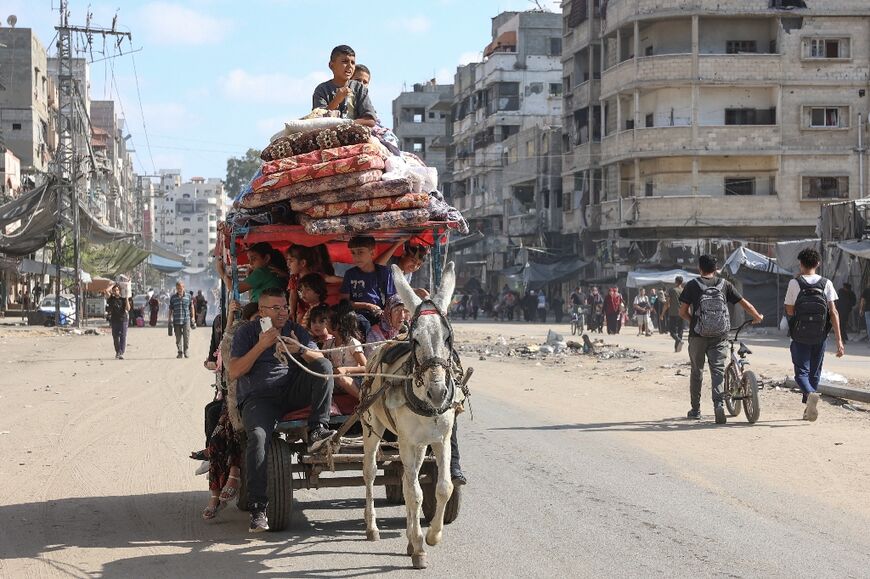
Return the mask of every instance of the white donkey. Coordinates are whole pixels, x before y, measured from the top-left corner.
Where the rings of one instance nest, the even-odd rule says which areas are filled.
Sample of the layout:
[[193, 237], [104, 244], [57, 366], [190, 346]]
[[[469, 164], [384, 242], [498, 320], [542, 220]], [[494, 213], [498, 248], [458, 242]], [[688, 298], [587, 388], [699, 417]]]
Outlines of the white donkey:
[[[445, 269], [440, 286], [431, 300], [423, 300], [417, 296], [397, 267], [392, 265], [396, 289], [404, 304], [413, 314], [410, 326], [410, 353], [389, 366], [383, 365], [382, 371], [395, 374], [407, 374], [413, 379], [405, 381], [375, 380], [372, 393], [383, 387], [389, 389], [364, 413], [364, 448], [365, 456], [363, 466], [366, 489], [365, 517], [368, 540], [379, 540], [374, 504], [373, 489], [377, 467], [376, 460], [381, 435], [387, 427], [396, 432], [403, 471], [403, 491], [407, 512], [407, 554], [411, 555], [414, 568], [425, 568], [427, 563], [420, 520], [423, 494], [418, 478], [427, 448], [431, 444], [437, 464], [438, 478], [435, 488], [437, 507], [426, 536], [426, 543], [433, 546], [441, 542], [445, 507], [453, 492], [453, 485], [450, 475], [451, 448], [450, 439], [455, 417], [454, 400], [458, 387], [452, 377], [452, 330], [445, 316], [455, 288], [454, 265], [451, 261]], [[370, 362], [369, 371], [377, 372], [385, 346]]]

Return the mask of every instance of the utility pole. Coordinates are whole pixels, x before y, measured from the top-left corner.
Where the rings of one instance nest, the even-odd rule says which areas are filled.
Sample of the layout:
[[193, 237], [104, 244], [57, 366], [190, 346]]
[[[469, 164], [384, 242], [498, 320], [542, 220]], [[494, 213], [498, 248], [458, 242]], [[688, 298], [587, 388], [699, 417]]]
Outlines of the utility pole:
[[[71, 221], [73, 238], [76, 326], [81, 327], [83, 319], [83, 291], [81, 281], [80, 231], [79, 218], [79, 180], [82, 173], [77, 149], [76, 136], [81, 133], [87, 113], [80, 104], [80, 94], [73, 73], [73, 59], [72, 36], [78, 34], [84, 36], [84, 44], [91, 44], [94, 35], [116, 38], [118, 46], [124, 39], [131, 40], [131, 33], [116, 31], [114, 21], [111, 29], [91, 26], [89, 13], [86, 26], [69, 25], [68, 0], [60, 0], [60, 23], [57, 27], [58, 71], [58, 143], [55, 160], [56, 168], [58, 213], [55, 232], [56, 268], [56, 290], [55, 323], [60, 326], [61, 264], [63, 245], [63, 229], [65, 217]], [[91, 135], [87, 135], [88, 143]]]

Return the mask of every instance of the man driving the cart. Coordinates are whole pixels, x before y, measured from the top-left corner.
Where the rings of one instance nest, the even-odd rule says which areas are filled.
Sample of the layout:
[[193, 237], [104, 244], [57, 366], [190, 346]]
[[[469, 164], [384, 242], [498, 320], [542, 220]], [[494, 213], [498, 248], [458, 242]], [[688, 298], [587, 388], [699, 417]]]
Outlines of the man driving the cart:
[[[267, 455], [273, 432], [279, 419], [288, 412], [310, 407], [311, 411], [308, 419], [308, 436], [309, 452], [316, 452], [335, 435], [328, 427], [333, 390], [332, 365], [318, 350], [307, 330], [290, 319], [288, 301], [283, 289], [271, 288], [263, 291], [258, 302], [259, 318], [239, 326], [233, 339], [229, 369], [229, 378], [238, 380], [237, 399], [247, 437], [247, 447], [245, 453], [245, 472], [251, 515], [250, 533], [268, 530], [267, 508]], [[276, 347], [284, 354], [284, 346], [278, 346], [279, 336], [289, 338], [299, 343], [285, 342], [287, 350], [294, 359], [286, 359], [286, 363], [276, 358]], [[320, 377], [303, 370], [297, 363], [302, 364]]]

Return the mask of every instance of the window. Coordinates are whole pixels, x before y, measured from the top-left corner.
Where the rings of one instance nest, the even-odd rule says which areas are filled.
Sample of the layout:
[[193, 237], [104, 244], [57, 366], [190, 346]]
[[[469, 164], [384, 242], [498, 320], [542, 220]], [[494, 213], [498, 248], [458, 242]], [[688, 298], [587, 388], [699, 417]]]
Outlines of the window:
[[726, 177], [724, 180], [724, 189], [725, 195], [755, 195], [755, 178], [749, 177]]
[[804, 40], [804, 58], [811, 59], [846, 59], [850, 58], [850, 39], [846, 38], [812, 38]]
[[849, 196], [849, 176], [804, 176], [802, 179], [802, 199], [847, 199]]
[[22, 124], [20, 123], [12, 123], [12, 130], [21, 130], [22, 128]]
[[572, 199], [572, 191], [564, 191], [562, 194], [562, 207], [565, 212], [569, 212], [573, 210]]
[[729, 54], [752, 53], [757, 53], [757, 48], [756, 41], [752, 40], [728, 40], [726, 43], [726, 53]]
[[650, 127], [654, 127], [654, 115], [652, 113], [645, 115], [645, 126], [649, 128]]
[[518, 82], [501, 82], [492, 86], [488, 92], [490, 96], [487, 113], [492, 114], [498, 111], [514, 111], [519, 110], [519, 94], [520, 86]]
[[560, 56], [562, 53], [562, 39], [558, 37], [551, 37], [549, 40], [549, 56]]
[[776, 108], [766, 109], [733, 108], [735, 109], [725, 109], [725, 125], [771, 125], [776, 124]]
[[644, 55], [648, 57], [654, 55], [654, 47], [651, 45], [646, 47], [644, 51]]
[[431, 119], [435, 119], [435, 113], [433, 112], [429, 112], [428, 114], [428, 118]]
[[809, 110], [809, 128], [848, 128], [848, 107], [811, 107]]
[[556, 97], [561, 96], [563, 92], [563, 83], [549, 83], [549, 95]]
[[645, 182], [644, 188], [644, 192], [646, 197], [653, 197], [655, 190], [655, 185], [654, 181], [650, 180]]
[[534, 140], [530, 140], [526, 142], [526, 157], [529, 158], [534, 156], [535, 154], [535, 144]]

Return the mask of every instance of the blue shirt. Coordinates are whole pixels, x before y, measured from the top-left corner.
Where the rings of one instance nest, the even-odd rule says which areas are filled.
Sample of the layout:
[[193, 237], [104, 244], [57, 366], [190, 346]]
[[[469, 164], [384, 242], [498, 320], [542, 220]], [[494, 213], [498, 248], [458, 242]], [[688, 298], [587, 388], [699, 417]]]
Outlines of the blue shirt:
[[[277, 343], [265, 351], [257, 358], [248, 373], [238, 378], [237, 387], [237, 402], [240, 407], [246, 399], [252, 397], [270, 397], [280, 395], [283, 389], [290, 386], [301, 370], [294, 363], [282, 364], [275, 356]], [[234, 335], [231, 350], [231, 358], [239, 358], [248, 353], [258, 342], [261, 331], [259, 320], [252, 320], [238, 327]], [[312, 349], [318, 349], [306, 329], [289, 320], [281, 330], [281, 335], [289, 337], [292, 331], [300, 343]]]
[[172, 314], [172, 321], [173, 325], [184, 325], [191, 322], [190, 313], [191, 303], [191, 299], [188, 293], [185, 292], [182, 297], [175, 293], [170, 298], [169, 304]]
[[349, 295], [352, 302], [360, 302], [374, 304], [383, 309], [387, 299], [396, 293], [391, 270], [385, 266], [375, 264], [375, 271], [366, 273], [357, 267], [353, 267], [345, 273], [340, 293]]

